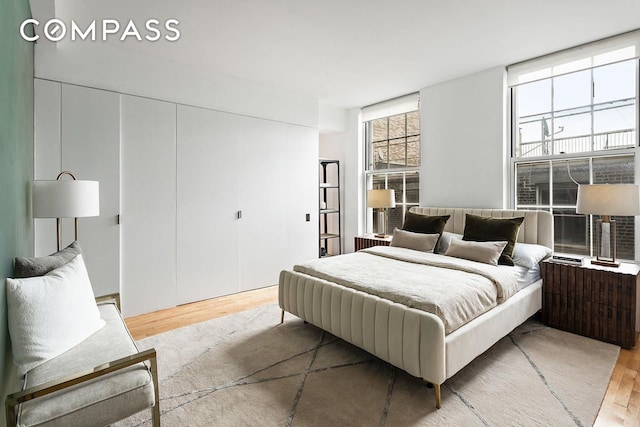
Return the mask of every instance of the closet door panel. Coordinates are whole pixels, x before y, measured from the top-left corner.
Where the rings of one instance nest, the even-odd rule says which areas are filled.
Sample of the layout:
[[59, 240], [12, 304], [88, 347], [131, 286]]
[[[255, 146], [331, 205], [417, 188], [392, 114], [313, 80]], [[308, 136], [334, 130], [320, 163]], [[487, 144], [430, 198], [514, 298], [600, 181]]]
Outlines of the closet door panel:
[[[79, 180], [98, 180], [100, 188], [100, 216], [79, 219], [79, 242], [82, 247], [88, 271], [96, 296], [120, 291], [120, 245], [118, 219], [120, 211], [120, 154], [119, 95], [112, 92], [64, 84], [62, 84], [62, 169], [71, 171]], [[73, 238], [73, 227], [65, 227], [63, 242], [68, 244]]]
[[122, 307], [124, 316], [131, 316], [176, 306], [176, 104], [127, 95], [121, 95], [121, 229]]
[[[61, 162], [61, 83], [38, 79], [34, 79], [34, 180], [54, 180], [60, 172], [62, 167]], [[34, 222], [35, 256], [46, 256], [56, 251], [56, 220], [52, 218], [36, 218]]]
[[243, 216], [240, 226], [240, 234], [241, 290], [248, 290], [277, 284], [279, 272], [286, 263], [288, 250], [286, 237], [287, 217], [286, 213], [287, 199], [290, 195], [285, 190], [287, 178], [287, 163], [293, 160], [285, 149], [287, 125], [264, 120], [246, 118], [247, 124], [244, 126], [240, 157], [241, 161], [240, 202], [243, 212]]
[[[240, 233], [241, 290], [248, 290], [277, 284], [280, 270], [291, 268], [291, 259], [302, 260], [313, 258], [317, 251], [317, 135], [317, 131], [299, 126], [255, 119], [246, 119], [250, 121], [245, 127], [243, 142], [241, 146], [241, 204], [244, 214], [241, 222]], [[306, 213], [311, 214], [310, 221], [306, 221]]]
[[238, 161], [240, 137], [238, 130], [242, 128], [243, 117], [204, 109], [178, 105], [177, 132], [177, 299], [179, 304], [239, 292], [239, 264], [238, 217], [238, 182], [239, 178]]
[[[287, 203], [288, 222], [287, 231], [288, 262], [288, 269], [298, 263], [318, 257], [318, 173], [318, 130], [297, 126], [289, 126], [287, 138], [288, 152], [295, 154], [296, 162], [289, 162], [287, 169], [287, 181], [289, 197], [286, 199]], [[310, 222], [306, 221], [306, 213], [310, 214]]]

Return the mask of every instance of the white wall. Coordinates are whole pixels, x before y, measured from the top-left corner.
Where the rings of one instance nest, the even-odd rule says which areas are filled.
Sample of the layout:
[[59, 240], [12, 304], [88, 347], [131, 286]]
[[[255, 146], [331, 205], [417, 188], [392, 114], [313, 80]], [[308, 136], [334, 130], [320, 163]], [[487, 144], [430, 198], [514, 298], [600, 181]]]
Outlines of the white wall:
[[344, 109], [325, 104], [321, 102], [319, 104], [319, 116], [318, 127], [320, 132], [324, 134], [339, 133], [343, 133], [347, 131], [348, 127], [348, 112]]
[[346, 112], [346, 131], [339, 133], [326, 133], [320, 135], [319, 154], [321, 158], [341, 160], [341, 180], [343, 253], [353, 252], [354, 248], [354, 237], [363, 232], [363, 190], [364, 186], [363, 169], [363, 146], [361, 137], [360, 114], [360, 109], [351, 109]]
[[496, 67], [482, 72], [422, 89], [421, 94], [421, 148], [420, 204], [424, 206], [497, 208], [507, 208], [506, 176], [508, 172], [507, 155], [508, 147], [506, 125], [506, 72], [504, 67]]
[[56, 48], [56, 44], [43, 42], [35, 44], [35, 77], [157, 99], [228, 112], [318, 128], [318, 103], [317, 99], [283, 91], [257, 83], [243, 80], [226, 75], [204, 72], [194, 67], [186, 67], [182, 64], [160, 61], [152, 56], [117, 48], [106, 43], [91, 43], [87, 46], [69, 44]]
[[[420, 173], [420, 206], [504, 208], [508, 206], [508, 140], [506, 72], [503, 66], [421, 89], [421, 135], [422, 153]], [[340, 133], [320, 134], [320, 157], [332, 157], [342, 161], [344, 209], [343, 230], [346, 251], [353, 251], [353, 238], [364, 231], [363, 192], [364, 188], [363, 167], [364, 156], [359, 113], [359, 109], [352, 109], [347, 114], [347, 131]]]

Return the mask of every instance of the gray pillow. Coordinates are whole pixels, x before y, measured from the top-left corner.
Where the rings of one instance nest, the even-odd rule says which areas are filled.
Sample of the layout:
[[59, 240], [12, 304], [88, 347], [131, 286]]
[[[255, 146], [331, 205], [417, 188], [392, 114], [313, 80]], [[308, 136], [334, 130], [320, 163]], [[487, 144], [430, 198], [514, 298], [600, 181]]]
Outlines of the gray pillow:
[[15, 257], [14, 262], [14, 278], [24, 278], [42, 276], [53, 270], [66, 264], [82, 252], [78, 243], [75, 241], [67, 247], [51, 255], [42, 257]]
[[443, 255], [465, 259], [497, 266], [499, 258], [507, 243], [506, 241], [492, 241], [482, 242], [459, 240], [452, 240], [445, 254]]
[[401, 247], [426, 252], [432, 252], [437, 242], [440, 235], [438, 234], [431, 234], [415, 233], [395, 228], [390, 246]]

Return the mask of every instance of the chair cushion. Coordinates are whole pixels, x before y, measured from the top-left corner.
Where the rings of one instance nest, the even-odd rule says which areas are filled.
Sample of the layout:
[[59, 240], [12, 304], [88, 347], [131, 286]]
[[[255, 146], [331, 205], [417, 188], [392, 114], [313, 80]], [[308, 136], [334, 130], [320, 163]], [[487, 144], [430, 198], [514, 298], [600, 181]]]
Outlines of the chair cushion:
[[[140, 363], [124, 369], [29, 402], [22, 404], [19, 410], [19, 426], [103, 426], [127, 417], [154, 405], [154, 388], [150, 373], [144, 364]], [[112, 303], [99, 305], [101, 317], [106, 321], [106, 326], [75, 347], [29, 371], [25, 376], [24, 388], [28, 388], [71, 375], [92, 369], [97, 366], [138, 352], [138, 348], [129, 333], [119, 312]]]

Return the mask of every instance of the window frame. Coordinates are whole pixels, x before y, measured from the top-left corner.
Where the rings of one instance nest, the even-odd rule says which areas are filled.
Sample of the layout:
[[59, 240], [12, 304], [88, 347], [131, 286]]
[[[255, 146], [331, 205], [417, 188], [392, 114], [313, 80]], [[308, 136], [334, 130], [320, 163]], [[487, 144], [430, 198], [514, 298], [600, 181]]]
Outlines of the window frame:
[[[632, 156], [634, 165], [634, 183], [640, 183], [640, 169], [639, 165], [640, 159], [640, 58], [625, 59], [625, 61], [633, 60], [635, 64], [635, 80], [636, 84], [635, 103], [635, 139], [633, 147], [627, 147], [571, 153], [564, 153], [525, 157], [516, 157], [516, 146], [518, 142], [518, 125], [516, 92], [518, 84], [508, 87], [508, 122], [510, 139], [509, 144], [509, 171], [508, 175], [509, 183], [508, 203], [514, 209], [548, 209], [553, 215], [553, 209], [575, 209], [575, 206], [554, 205], [551, 198], [548, 205], [519, 205], [517, 199], [517, 164], [547, 162], [551, 170], [554, 161], [572, 161], [588, 159], [589, 165], [590, 182], [593, 182], [593, 160], [597, 158], [609, 158], [625, 156]], [[637, 215], [634, 221], [635, 225], [634, 246], [634, 260], [640, 259], [640, 220]], [[593, 227], [590, 227], [589, 240], [589, 250], [590, 256], [594, 256]], [[549, 191], [553, 193], [553, 172], [550, 172], [550, 184]], [[593, 69], [601, 67], [601, 65], [589, 68], [593, 83]], [[593, 224], [593, 215], [587, 215], [589, 223]], [[592, 99], [590, 111], [592, 115], [594, 103]], [[558, 76], [551, 76], [539, 80], [551, 79]], [[555, 112], [552, 99], [552, 108], [551, 113]], [[595, 135], [591, 127], [591, 136]]]
[[[417, 113], [418, 120], [421, 120], [419, 106], [418, 109], [395, 113], [388, 116], [380, 117], [370, 120], [362, 122], [363, 129], [364, 155], [364, 187], [365, 193], [363, 198], [365, 217], [364, 225], [365, 233], [372, 233], [374, 229], [375, 217], [374, 212], [372, 208], [367, 207], [367, 190], [372, 189], [374, 176], [384, 175], [385, 189], [388, 189], [389, 175], [402, 175], [402, 186], [403, 194], [399, 201], [396, 193], [396, 209], [402, 207], [402, 218], [412, 206], [419, 206], [419, 186], [421, 162], [422, 140], [421, 136], [422, 128], [420, 123], [419, 133], [408, 135], [406, 131], [407, 127], [407, 115], [413, 113]], [[398, 116], [399, 115], [405, 115], [405, 136], [394, 138], [390, 138], [387, 132], [387, 146], [391, 145], [390, 141], [398, 139], [405, 139], [405, 163], [406, 165], [407, 153], [408, 139], [417, 137], [419, 152], [417, 165], [382, 169], [374, 169], [373, 152], [373, 139], [371, 125], [372, 121], [386, 118], [388, 122], [390, 117]], [[407, 174], [416, 174], [418, 178], [418, 200], [415, 202], [407, 202]], [[387, 230], [387, 234], [392, 234], [392, 230]]]
[[[569, 156], [602, 152], [615, 154], [617, 151], [637, 148], [639, 144], [638, 119], [640, 115], [639, 95], [640, 89], [640, 58], [631, 58], [623, 60], [596, 66], [589, 68], [556, 75], [526, 82], [522, 84], [515, 84], [509, 87], [509, 101], [510, 147], [511, 159], [543, 159], [552, 156]], [[558, 117], [558, 113], [578, 108], [585, 108], [590, 116], [590, 135], [591, 139], [595, 134], [593, 126], [595, 112], [607, 110], [595, 108], [603, 103], [595, 103], [593, 99], [594, 87], [594, 70], [605, 67], [622, 63], [633, 62], [635, 66], [636, 91], [635, 96], [635, 110], [636, 116], [635, 141], [633, 147], [627, 147], [598, 150], [592, 150], [577, 152], [553, 154], [555, 141], [559, 139], [553, 137], [553, 132], [555, 121]], [[522, 144], [519, 140], [518, 133], [519, 127], [516, 96], [516, 91], [518, 86], [547, 80], [551, 80], [551, 110], [540, 113], [538, 115], [550, 115], [549, 120], [551, 132], [549, 142], [551, 149], [551, 154], [537, 156], [523, 157], [524, 156], [516, 157], [517, 149], [517, 144], [520, 144], [520, 151]], [[554, 90], [553, 79], [566, 76], [586, 71], [589, 71], [591, 87], [591, 102], [587, 105], [580, 107], [566, 108], [555, 110], [553, 106], [554, 102]], [[591, 144], [594, 144], [592, 139]]]

